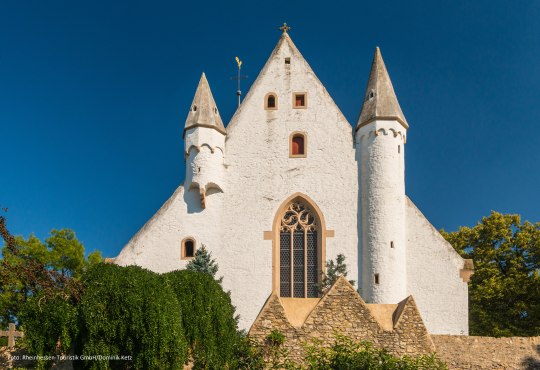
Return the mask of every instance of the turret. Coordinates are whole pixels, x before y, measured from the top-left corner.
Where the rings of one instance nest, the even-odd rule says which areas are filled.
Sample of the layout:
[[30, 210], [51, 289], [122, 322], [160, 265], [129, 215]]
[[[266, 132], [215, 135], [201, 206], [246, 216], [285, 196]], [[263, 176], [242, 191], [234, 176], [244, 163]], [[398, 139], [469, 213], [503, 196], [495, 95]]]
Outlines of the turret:
[[206, 207], [206, 197], [210, 189], [222, 192], [224, 170], [223, 155], [226, 132], [208, 83], [205, 74], [203, 73], [197, 88], [185, 125], [183, 134], [185, 147], [186, 173], [185, 188], [190, 191], [199, 191], [202, 209]]
[[404, 161], [404, 148], [408, 126], [400, 107], [379, 49], [375, 53], [359, 119], [357, 124], [355, 138], [359, 168], [361, 222], [362, 226], [360, 244], [361, 252], [361, 292], [367, 302], [374, 303], [395, 304], [407, 297], [406, 240]]

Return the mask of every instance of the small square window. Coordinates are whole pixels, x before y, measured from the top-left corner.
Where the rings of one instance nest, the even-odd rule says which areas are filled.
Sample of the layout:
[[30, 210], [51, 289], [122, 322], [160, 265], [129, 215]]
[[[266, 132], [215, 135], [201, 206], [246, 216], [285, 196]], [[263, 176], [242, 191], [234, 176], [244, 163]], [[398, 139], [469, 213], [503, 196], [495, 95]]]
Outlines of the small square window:
[[285, 64], [290, 65], [290, 58], [288, 57], [286, 58], [285, 59]]
[[306, 108], [307, 104], [307, 97], [305, 93], [295, 93], [293, 96], [293, 107], [296, 108]]

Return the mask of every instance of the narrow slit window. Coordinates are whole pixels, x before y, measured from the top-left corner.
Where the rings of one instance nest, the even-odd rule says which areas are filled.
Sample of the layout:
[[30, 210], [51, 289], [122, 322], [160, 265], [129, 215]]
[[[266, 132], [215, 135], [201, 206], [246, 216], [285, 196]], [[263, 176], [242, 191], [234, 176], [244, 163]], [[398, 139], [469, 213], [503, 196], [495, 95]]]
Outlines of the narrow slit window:
[[306, 155], [306, 143], [305, 136], [302, 134], [299, 133], [292, 135], [290, 146], [290, 151], [291, 157], [305, 157]]
[[190, 259], [194, 257], [195, 255], [196, 248], [195, 247], [195, 240], [191, 238], [187, 238], [183, 240], [182, 245], [182, 251], [181, 253], [182, 259]]
[[374, 282], [377, 286], [380, 282], [380, 280], [378, 272], [377, 274], [374, 274]]
[[293, 104], [294, 108], [305, 108], [307, 107], [307, 103], [306, 94], [304, 93], [295, 93], [293, 97], [294, 99]]
[[400, 145], [398, 145], [398, 155], [400, 152]]
[[390, 247], [393, 248], [394, 248], [394, 243], [392, 240], [390, 243]]

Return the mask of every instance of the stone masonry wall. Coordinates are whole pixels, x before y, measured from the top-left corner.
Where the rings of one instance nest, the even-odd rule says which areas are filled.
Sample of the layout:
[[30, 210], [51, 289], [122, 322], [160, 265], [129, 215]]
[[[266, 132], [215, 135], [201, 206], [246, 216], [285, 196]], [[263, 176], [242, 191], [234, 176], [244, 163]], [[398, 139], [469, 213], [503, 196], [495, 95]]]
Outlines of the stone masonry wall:
[[503, 338], [481, 337], [458, 335], [429, 335], [412, 296], [399, 303], [392, 316], [393, 330], [385, 330], [371, 313], [366, 304], [345, 278], [341, 277], [321, 299], [309, 314], [301, 326], [292, 326], [280, 298], [275, 293], [270, 296], [250, 330], [249, 334], [253, 339], [262, 344], [274, 329], [285, 335], [286, 340], [284, 345], [293, 361], [301, 361], [305, 355], [302, 344], [314, 339], [322, 340], [325, 345], [330, 345], [336, 332], [355, 340], [366, 340], [372, 342], [376, 348], [384, 348], [395, 355], [422, 355], [436, 351], [440, 358], [448, 364], [450, 370], [479, 369], [540, 369], [540, 337], [521, 337]]
[[433, 341], [441, 358], [446, 361], [450, 369], [462, 370], [470, 369], [540, 369], [540, 337], [517, 337], [501, 338], [466, 336], [440, 335], [430, 335]]
[[412, 297], [408, 298], [400, 303], [394, 314], [394, 330], [384, 330], [371, 314], [365, 303], [347, 280], [341, 277], [311, 312], [301, 327], [294, 327], [290, 324], [279, 298], [276, 294], [272, 294], [250, 330], [250, 336], [260, 343], [264, 343], [265, 339], [273, 330], [277, 330], [284, 334], [286, 338], [285, 346], [288, 350], [292, 359], [301, 360], [304, 356], [302, 344], [314, 339], [322, 339], [329, 345], [336, 332], [344, 335], [355, 340], [366, 340], [372, 342], [376, 347], [385, 348], [393, 354], [400, 356], [407, 354], [414, 355], [426, 354], [434, 351], [435, 347], [428, 334]]

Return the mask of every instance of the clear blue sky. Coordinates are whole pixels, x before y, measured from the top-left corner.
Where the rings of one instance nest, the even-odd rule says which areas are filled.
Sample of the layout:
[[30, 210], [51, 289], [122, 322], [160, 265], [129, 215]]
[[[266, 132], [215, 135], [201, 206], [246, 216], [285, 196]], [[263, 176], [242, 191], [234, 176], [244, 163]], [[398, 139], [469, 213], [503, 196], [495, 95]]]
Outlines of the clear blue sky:
[[188, 1], [5, 1], [0, 6], [0, 133], [2, 156], [0, 179], [0, 206], [8, 208], [8, 224], [13, 233], [27, 235], [33, 232], [44, 239], [51, 228], [72, 227], [89, 251], [99, 249], [107, 256], [116, 256], [121, 248], [170, 196], [184, 178], [182, 129], [201, 72], [205, 70], [222, 116], [228, 121], [235, 109], [234, 56], [239, 55], [244, 62], [243, 72], [249, 76], [242, 87], [246, 93], [280, 37], [277, 27], [285, 20], [292, 26], [291, 37], [351, 123], [357, 120], [375, 46], [380, 46], [399, 100], [410, 126], [406, 151], [406, 185], [408, 195], [436, 227], [454, 231], [459, 225], [472, 225], [492, 210], [519, 214], [531, 221], [540, 221], [540, 1], [459, 1], [437, 2], [395, 1], [346, 2], [338, 1]]

